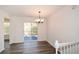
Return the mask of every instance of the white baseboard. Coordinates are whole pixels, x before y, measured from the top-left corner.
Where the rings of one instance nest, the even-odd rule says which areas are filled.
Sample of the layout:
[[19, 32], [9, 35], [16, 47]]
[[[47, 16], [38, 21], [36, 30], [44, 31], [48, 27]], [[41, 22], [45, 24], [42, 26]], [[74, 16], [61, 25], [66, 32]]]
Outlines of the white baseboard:
[[0, 50], [0, 53], [6, 49], [4, 48]]
[[46, 40], [50, 45], [54, 47], [54, 44], [52, 43], [48, 40]]
[[38, 41], [47, 41], [45, 40], [35, 40]]
[[20, 43], [25, 43], [22, 41], [18, 41], [20, 42], [9, 42], [9, 44]]

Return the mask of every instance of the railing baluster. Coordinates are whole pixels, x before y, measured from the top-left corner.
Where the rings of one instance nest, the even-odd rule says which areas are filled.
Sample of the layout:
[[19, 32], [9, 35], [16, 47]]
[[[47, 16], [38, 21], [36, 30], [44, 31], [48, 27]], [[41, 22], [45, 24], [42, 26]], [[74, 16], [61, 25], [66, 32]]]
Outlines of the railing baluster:
[[[74, 42], [76, 43], [71, 43], [64, 46], [63, 45], [60, 47], [59, 48], [60, 53], [63, 54], [78, 54], [79, 52], [79, 42]], [[58, 49], [57, 50], [58, 52]]]
[[67, 45], [67, 54], [70, 54], [70, 49], [69, 46], [71, 45]]
[[77, 51], [78, 47], [76, 42], [75, 47], [75, 54], [77, 54]]
[[63, 54], [65, 54], [65, 45], [63, 48]]
[[66, 47], [66, 54], [68, 54], [68, 44]]
[[60, 47], [59, 50], [62, 55], [63, 53], [63, 47]]
[[72, 50], [71, 51], [73, 55], [73, 45], [71, 43], [71, 46]]
[[78, 46], [77, 48], [77, 52], [79, 55], [79, 41], [77, 45]]
[[64, 47], [62, 47], [62, 54], [64, 54]]
[[71, 43], [70, 45], [70, 55], [71, 53], [71, 49], [72, 51]]
[[74, 53], [75, 45], [76, 44], [73, 44], [73, 55], [75, 52]]

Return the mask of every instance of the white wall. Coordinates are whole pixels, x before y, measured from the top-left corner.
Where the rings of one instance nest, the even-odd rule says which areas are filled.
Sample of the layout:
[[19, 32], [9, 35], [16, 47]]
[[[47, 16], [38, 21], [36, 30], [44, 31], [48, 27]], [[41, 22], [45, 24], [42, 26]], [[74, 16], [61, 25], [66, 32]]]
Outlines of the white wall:
[[[36, 18], [30, 17], [10, 17], [10, 44], [15, 43], [25, 42], [24, 41], [24, 21], [25, 23], [28, 22], [34, 22], [34, 19]], [[39, 24], [38, 27], [39, 27], [38, 34], [40, 38], [37, 40], [40, 40], [38, 41], [47, 39], [47, 38], [46, 34], [47, 36], [46, 31], [47, 33], [46, 28], [47, 28], [46, 25], [46, 19], [45, 22], [43, 24]]]
[[0, 52], [4, 50], [4, 39], [3, 28], [3, 23], [2, 25], [3, 22], [1, 16], [0, 19]]
[[45, 19], [45, 22], [41, 24], [38, 24], [38, 31], [39, 41], [47, 40], [47, 19]]
[[50, 18], [48, 18], [48, 40], [53, 46], [54, 41], [57, 40], [61, 43], [61, 42], [66, 43], [68, 42], [79, 41], [79, 6], [78, 6], [74, 9], [72, 11], [72, 6], [66, 6], [54, 15], [50, 16]]
[[4, 32], [3, 29], [4, 31], [3, 26], [4, 17], [8, 16], [9, 15], [5, 12], [1, 10], [0, 11], [0, 51], [1, 53], [4, 49]]
[[23, 23], [20, 19], [16, 18], [10, 18], [10, 44], [13, 43], [23, 42]]

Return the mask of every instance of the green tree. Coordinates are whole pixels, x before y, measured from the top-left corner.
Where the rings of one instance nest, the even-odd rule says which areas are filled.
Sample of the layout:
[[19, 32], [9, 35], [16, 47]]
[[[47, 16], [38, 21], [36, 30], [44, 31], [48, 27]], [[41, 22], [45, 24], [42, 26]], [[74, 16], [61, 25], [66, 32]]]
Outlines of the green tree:
[[38, 31], [38, 30], [37, 26], [32, 26], [31, 29], [31, 34], [33, 35], [37, 35]]
[[31, 26], [31, 34], [34, 35], [38, 35], [38, 27], [36, 23], [32, 23]]

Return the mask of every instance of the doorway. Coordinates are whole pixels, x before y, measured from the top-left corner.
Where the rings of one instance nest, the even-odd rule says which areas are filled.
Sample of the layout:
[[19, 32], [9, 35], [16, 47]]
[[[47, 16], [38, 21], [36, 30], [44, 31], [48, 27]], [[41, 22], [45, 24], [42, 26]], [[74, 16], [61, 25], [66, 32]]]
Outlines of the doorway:
[[10, 38], [9, 31], [10, 27], [10, 23], [8, 18], [4, 18], [3, 26], [4, 30], [4, 47], [7, 48], [9, 47], [9, 42], [10, 40], [9, 36]]
[[37, 41], [38, 39], [38, 27], [37, 23], [24, 23], [24, 40], [31, 41]]

